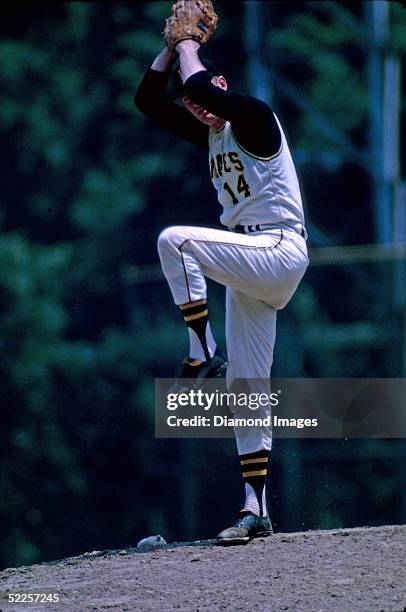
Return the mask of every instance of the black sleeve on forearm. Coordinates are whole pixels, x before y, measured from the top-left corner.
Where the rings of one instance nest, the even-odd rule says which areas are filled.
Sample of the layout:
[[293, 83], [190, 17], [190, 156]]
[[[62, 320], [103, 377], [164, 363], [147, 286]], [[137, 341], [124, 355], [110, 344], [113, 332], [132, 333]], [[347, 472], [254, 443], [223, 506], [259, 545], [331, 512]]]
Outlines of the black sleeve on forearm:
[[251, 154], [262, 157], [270, 157], [279, 151], [281, 144], [281, 132], [272, 110], [266, 103], [256, 98], [230, 91], [226, 91], [212, 84], [209, 75], [205, 69], [192, 75], [184, 84], [185, 91], [192, 101], [214, 114], [230, 122], [234, 134], [239, 144]]
[[208, 134], [209, 128], [200, 122], [195, 118], [184, 108], [175, 103], [168, 100], [166, 96], [167, 85], [169, 78], [169, 73], [165, 72], [159, 72], [149, 68], [142, 80], [134, 97], [134, 103], [137, 108], [159, 125], [173, 132], [183, 138], [204, 149], [208, 149]]

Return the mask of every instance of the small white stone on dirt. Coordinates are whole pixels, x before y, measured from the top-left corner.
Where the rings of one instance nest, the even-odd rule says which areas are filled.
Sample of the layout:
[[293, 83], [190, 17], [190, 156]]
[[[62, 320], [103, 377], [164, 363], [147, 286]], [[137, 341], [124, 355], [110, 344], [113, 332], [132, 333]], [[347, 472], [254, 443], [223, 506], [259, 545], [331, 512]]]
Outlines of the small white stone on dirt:
[[162, 547], [163, 545], [167, 544], [166, 540], [160, 535], [154, 535], [156, 536], [151, 536], [140, 540], [137, 545], [137, 550], [142, 551], [147, 551]]

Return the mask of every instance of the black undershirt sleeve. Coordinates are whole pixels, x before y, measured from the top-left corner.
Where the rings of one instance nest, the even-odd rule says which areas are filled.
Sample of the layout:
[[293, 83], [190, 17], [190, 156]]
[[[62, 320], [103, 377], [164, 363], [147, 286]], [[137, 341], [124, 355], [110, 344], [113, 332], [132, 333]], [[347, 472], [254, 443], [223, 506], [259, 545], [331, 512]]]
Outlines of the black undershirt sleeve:
[[270, 107], [264, 102], [256, 98], [231, 91], [226, 91], [212, 84], [209, 75], [205, 69], [192, 75], [184, 84], [185, 93], [194, 102], [214, 114], [230, 122], [235, 138], [241, 146], [251, 154], [261, 157], [269, 157], [276, 154], [281, 146], [281, 132], [275, 117]]
[[174, 102], [168, 100], [166, 92], [170, 73], [166, 72], [159, 72], [149, 68], [143, 78], [134, 97], [134, 103], [139, 110], [159, 125], [173, 132], [179, 136], [204, 149], [208, 150], [208, 136], [209, 128], [194, 117], [184, 108]]

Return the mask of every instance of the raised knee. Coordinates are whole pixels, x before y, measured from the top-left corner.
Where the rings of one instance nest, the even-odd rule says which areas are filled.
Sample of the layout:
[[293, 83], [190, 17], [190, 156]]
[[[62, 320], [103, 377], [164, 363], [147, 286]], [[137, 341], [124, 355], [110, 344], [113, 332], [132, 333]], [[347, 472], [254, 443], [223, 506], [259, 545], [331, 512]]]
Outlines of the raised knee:
[[177, 226], [172, 226], [166, 228], [159, 234], [157, 244], [158, 248], [158, 252], [160, 253], [168, 248], [168, 247], [175, 246], [179, 243], [180, 236], [179, 227]]

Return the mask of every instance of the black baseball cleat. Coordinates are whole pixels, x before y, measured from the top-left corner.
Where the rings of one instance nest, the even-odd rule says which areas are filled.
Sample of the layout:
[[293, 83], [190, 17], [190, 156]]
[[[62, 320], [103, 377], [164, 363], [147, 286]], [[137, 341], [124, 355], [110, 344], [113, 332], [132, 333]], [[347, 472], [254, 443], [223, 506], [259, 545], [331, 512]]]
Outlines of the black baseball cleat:
[[203, 362], [196, 360], [190, 360], [187, 358], [184, 360], [182, 369], [179, 378], [190, 379], [194, 379], [198, 382], [207, 378], [223, 378], [225, 375], [227, 367], [227, 361], [221, 350], [217, 347], [215, 352], [212, 358]]
[[269, 516], [262, 517], [258, 516], [247, 510], [241, 510], [237, 515], [239, 518], [233, 526], [222, 531], [217, 537], [217, 545], [221, 545], [225, 546], [230, 545], [247, 544], [252, 538], [270, 536], [273, 532], [272, 525]]
[[215, 353], [212, 358], [204, 362], [187, 358], [183, 362], [182, 370], [170, 390], [171, 393], [180, 393], [189, 391], [191, 388], [195, 388], [202, 384], [205, 379], [214, 378], [224, 378], [227, 370], [227, 362], [226, 358], [220, 349], [217, 347]]

